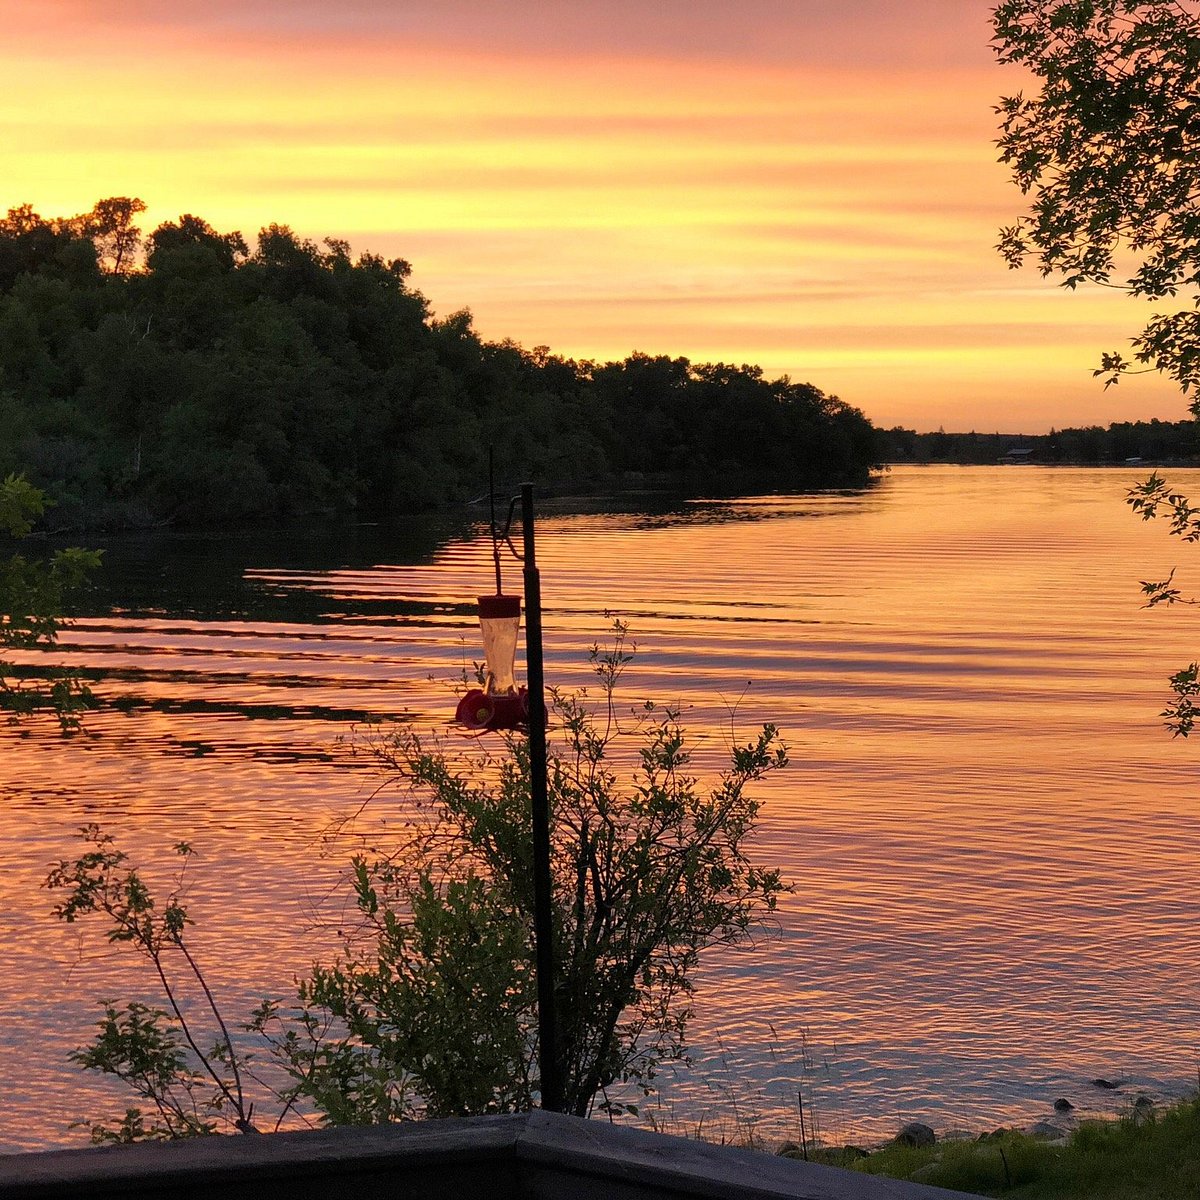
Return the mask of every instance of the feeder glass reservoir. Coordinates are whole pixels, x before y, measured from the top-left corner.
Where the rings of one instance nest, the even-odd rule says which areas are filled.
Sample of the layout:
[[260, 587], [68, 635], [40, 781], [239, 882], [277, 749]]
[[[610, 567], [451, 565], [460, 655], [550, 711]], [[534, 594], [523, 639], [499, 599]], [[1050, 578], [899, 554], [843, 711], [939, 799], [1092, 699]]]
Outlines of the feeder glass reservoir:
[[497, 595], [478, 597], [478, 609], [487, 672], [486, 691], [489, 695], [512, 693], [516, 691], [514, 667], [520, 620], [520, 601], [518, 596]]

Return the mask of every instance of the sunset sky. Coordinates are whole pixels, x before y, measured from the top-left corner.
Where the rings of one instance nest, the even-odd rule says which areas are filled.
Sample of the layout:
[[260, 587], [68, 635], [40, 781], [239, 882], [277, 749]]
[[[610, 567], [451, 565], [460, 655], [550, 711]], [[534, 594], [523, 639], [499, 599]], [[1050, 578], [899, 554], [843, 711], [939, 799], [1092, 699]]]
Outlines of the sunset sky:
[[249, 236], [271, 221], [412, 261], [414, 280], [440, 314], [471, 307], [479, 333], [584, 358], [621, 358], [633, 350], [757, 364], [839, 395], [883, 425], [1036, 432], [1062, 425], [1187, 415], [1179, 393], [1159, 377], [1133, 378], [1106, 392], [1090, 374], [1103, 350], [1124, 348], [1152, 310], [1111, 292], [1066, 293], [1031, 269], [1011, 273], [993, 249], [998, 227], [1021, 211], [1021, 197], [996, 161], [994, 102], [1026, 81], [995, 63], [988, 44], [990, 4], [971, 0], [311, 0], [0, 0], [6, 34], [0, 49], [0, 208], [30, 202], [46, 217], [84, 211], [104, 195], [138, 195], [149, 205], [145, 229], [186, 211]]

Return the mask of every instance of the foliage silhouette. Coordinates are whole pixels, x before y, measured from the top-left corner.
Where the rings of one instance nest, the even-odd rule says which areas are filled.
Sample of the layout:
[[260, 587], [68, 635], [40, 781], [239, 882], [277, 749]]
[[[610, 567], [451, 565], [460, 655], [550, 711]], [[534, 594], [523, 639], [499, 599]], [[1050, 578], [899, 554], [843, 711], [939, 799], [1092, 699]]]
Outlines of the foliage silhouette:
[[[1007, 0], [994, 10], [995, 49], [1001, 62], [1024, 66], [1040, 80], [1040, 92], [1034, 97], [1014, 96], [1001, 100], [1001, 161], [1012, 166], [1014, 182], [1032, 199], [1028, 214], [1001, 232], [1000, 251], [1013, 268], [1032, 258], [1044, 275], [1059, 275], [1067, 288], [1089, 283], [1116, 286], [1134, 297], [1160, 301], [1184, 293], [1191, 307], [1155, 316], [1134, 341], [1133, 361], [1170, 375], [1186, 394], [1200, 381], [1200, 241], [1196, 228], [1200, 184], [1200, 8], [1191, 0]], [[1115, 383], [1133, 364], [1120, 352], [1106, 353], [1096, 373]]]
[[[1191, 307], [1154, 316], [1133, 342], [1132, 362], [1119, 352], [1105, 353], [1095, 374], [1112, 385], [1135, 364], [1170, 375], [1186, 395], [1200, 385], [1200, 6], [1193, 0], [1007, 0], [994, 9], [995, 48], [1000, 61], [1026, 66], [1041, 82], [1039, 95], [1006, 97], [1001, 103], [1001, 161], [1012, 165], [1015, 183], [1033, 198], [1028, 214], [1001, 232], [1000, 251], [1014, 268], [1032, 256], [1044, 275], [1058, 274], [1068, 289], [1086, 283], [1116, 286], [1132, 297], [1159, 301], [1185, 294]], [[1187, 498], [1156, 475], [1127, 493], [1128, 504], [1146, 520], [1167, 517], [1172, 534], [1194, 541], [1193, 510]], [[1170, 678], [1174, 698], [1162, 714], [1175, 735], [1187, 736], [1193, 728], [1200, 665], [1193, 663]], [[1142, 582], [1149, 604], [1180, 602], [1182, 595], [1168, 580]], [[1115, 285], [1112, 277], [1128, 259], [1135, 265], [1131, 274]], [[1200, 396], [1189, 404], [1194, 417], [1200, 417]]]
[[[23, 674], [5, 657], [13, 651], [46, 650], [54, 646], [63, 623], [62, 615], [68, 596], [82, 585], [90, 572], [99, 566], [100, 552], [71, 548], [57, 550], [47, 561], [33, 560], [20, 553], [0, 554], [0, 709], [14, 715], [30, 713], [39, 708], [52, 708], [64, 732], [79, 729], [81, 712], [95, 702], [90, 690], [69, 669], [53, 668]], [[10, 475], [0, 481], [0, 552], [6, 543], [27, 538], [47, 507], [46, 497], [21, 476]]]
[[0, 425], [11, 433], [0, 445], [0, 472], [21, 472], [55, 499], [63, 525], [240, 524], [323, 514], [387, 515], [477, 495], [490, 446], [510, 474], [569, 489], [669, 481], [710, 491], [734, 491], [743, 486], [840, 486], [866, 483], [873, 460], [872, 428], [862, 413], [808, 384], [766, 379], [755, 366], [694, 365], [686, 359], [636, 354], [617, 364], [576, 360], [479, 337], [467, 309], [438, 318], [410, 283], [410, 263], [365, 252], [355, 259], [344, 241], [313, 242], [280, 223], [263, 228], [252, 251], [239, 232], [219, 233], [194, 213], [158, 226], [143, 243], [135, 219], [144, 206], [137, 198], [115, 197], [79, 217], [45, 219], [26, 205], [0, 219]]

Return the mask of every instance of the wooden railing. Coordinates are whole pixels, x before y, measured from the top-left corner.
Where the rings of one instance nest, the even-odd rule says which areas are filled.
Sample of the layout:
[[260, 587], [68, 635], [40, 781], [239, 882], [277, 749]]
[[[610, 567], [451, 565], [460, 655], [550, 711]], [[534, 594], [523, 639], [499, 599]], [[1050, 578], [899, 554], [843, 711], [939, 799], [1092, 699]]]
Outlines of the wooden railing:
[[263, 1135], [216, 1137], [169, 1143], [61, 1151], [0, 1157], [0, 1200], [352, 1200], [474, 1200], [629, 1200], [703, 1198], [714, 1200], [950, 1200], [963, 1194], [777, 1157], [538, 1111], [528, 1114]]

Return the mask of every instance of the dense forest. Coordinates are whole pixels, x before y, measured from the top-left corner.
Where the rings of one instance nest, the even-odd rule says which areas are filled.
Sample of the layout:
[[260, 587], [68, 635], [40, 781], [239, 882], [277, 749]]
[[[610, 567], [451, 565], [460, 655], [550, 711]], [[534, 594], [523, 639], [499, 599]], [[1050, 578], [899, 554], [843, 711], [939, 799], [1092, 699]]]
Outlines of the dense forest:
[[578, 361], [479, 337], [466, 310], [438, 318], [409, 282], [410, 264], [365, 252], [353, 258], [346, 242], [327, 238], [320, 246], [280, 224], [262, 229], [252, 250], [240, 233], [219, 233], [197, 216], [184, 215], [143, 237], [137, 223], [143, 202], [117, 196], [78, 217], [45, 219], [28, 206], [10, 210], [0, 225], [0, 477], [18, 471], [53, 497], [58, 525], [231, 524], [328, 514], [378, 516], [469, 498], [484, 490], [489, 446], [507, 482], [528, 476], [549, 487], [579, 489], [668, 482], [702, 491], [863, 484], [877, 455], [876, 432], [861, 412], [807, 384], [768, 380], [759, 369], [637, 353], [620, 362]]
[[930, 463], [993, 464], [1016, 459], [1045, 464], [1120, 465], [1134, 458], [1149, 463], [1191, 464], [1200, 459], [1200, 421], [1192, 419], [1166, 423], [1156, 420], [1114, 423], [1105, 428], [1097, 426], [1056, 430], [1040, 435], [990, 433], [919, 433], [899, 427], [878, 431], [878, 454], [881, 460], [890, 463]]

